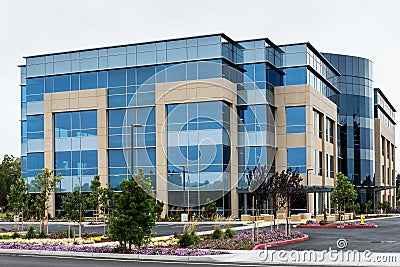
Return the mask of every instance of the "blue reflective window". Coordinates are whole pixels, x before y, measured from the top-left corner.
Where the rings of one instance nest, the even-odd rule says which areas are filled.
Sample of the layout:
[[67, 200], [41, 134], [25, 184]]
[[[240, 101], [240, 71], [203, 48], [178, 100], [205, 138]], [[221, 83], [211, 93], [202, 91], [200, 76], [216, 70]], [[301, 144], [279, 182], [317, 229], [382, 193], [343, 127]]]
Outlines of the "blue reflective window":
[[43, 167], [44, 169], [44, 153], [28, 153], [27, 156], [27, 164], [28, 170], [41, 170]]
[[125, 67], [126, 65], [126, 55], [115, 55], [113, 56], [109, 56], [108, 59], [108, 67], [110, 68]]
[[71, 61], [63, 61], [59, 62], [55, 62], [54, 65], [54, 73], [63, 73], [70, 72], [71, 70]]
[[218, 35], [214, 36], [202, 37], [197, 39], [198, 41], [198, 45], [204, 45], [213, 44], [217, 44], [221, 42], [221, 37]]
[[204, 79], [221, 77], [222, 75], [222, 66], [220, 62], [207, 61], [205, 62], [198, 62], [198, 79]]
[[[154, 78], [155, 72], [155, 68], [154, 66], [150, 66], [148, 67], [141, 67], [136, 69], [137, 73], [137, 84], [150, 83], [154, 83], [155, 81], [155, 76]], [[153, 79], [150, 79], [151, 78]]]
[[287, 166], [288, 168], [292, 168], [293, 172], [297, 167], [299, 169], [299, 173], [306, 173], [306, 148], [304, 147], [299, 147], [295, 148], [287, 148]]
[[62, 112], [64, 113], [56, 113], [54, 114], [55, 132], [55, 136], [56, 138], [65, 137], [70, 137], [71, 133], [70, 128], [71, 130], [71, 118], [70, 113], [66, 112]]
[[53, 91], [53, 77], [46, 77], [45, 80], [45, 93], [52, 93]]
[[77, 74], [72, 74], [71, 77], [71, 91], [74, 91], [79, 90], [79, 76], [81, 75]]
[[81, 59], [80, 62], [80, 70], [83, 71], [96, 70], [98, 67], [98, 58], [89, 58], [85, 59]]
[[109, 108], [120, 107], [126, 107], [126, 95], [111, 95], [113, 96], [108, 96], [108, 106]]
[[111, 127], [122, 127], [124, 124], [124, 116], [125, 118], [126, 110], [124, 109], [116, 109], [114, 110], [109, 110], [108, 113], [108, 126]]
[[306, 107], [304, 106], [298, 106], [296, 107], [286, 107], [286, 130], [288, 134], [297, 133], [305, 133], [306, 131]]
[[97, 88], [97, 73], [95, 72], [91, 72], [87, 73], [82, 73], [80, 76], [80, 89], [83, 90], [88, 89], [92, 89]]
[[124, 156], [123, 150], [109, 150], [108, 153], [109, 167], [126, 167], [127, 165], [126, 160]]
[[187, 79], [189, 80], [193, 80], [197, 79], [197, 63], [193, 62], [188, 62], [187, 65]]
[[296, 68], [289, 68], [285, 69], [286, 85], [292, 85], [307, 84], [307, 69], [304, 67], [300, 67]]
[[167, 75], [167, 82], [182, 81], [186, 80], [186, 64], [178, 64], [174, 66], [167, 67], [166, 71]]
[[27, 131], [32, 133], [33, 132], [43, 132], [44, 130], [44, 115], [36, 115], [32, 116], [27, 116]]
[[95, 110], [91, 110], [89, 111], [82, 111], [80, 112], [81, 120], [81, 129], [96, 129], [97, 127], [97, 111]]
[[84, 168], [97, 168], [97, 150], [89, 150], [85, 151], [81, 151], [81, 167]]
[[108, 87], [126, 86], [126, 69], [123, 69], [119, 70], [109, 70], [108, 73]]
[[127, 84], [130, 85], [136, 85], [137, 83], [136, 73], [136, 69], [135, 68], [131, 68], [127, 70]]
[[150, 52], [137, 53], [137, 64], [140, 65], [155, 64], [156, 62], [156, 52], [154, 51], [148, 51]]
[[61, 75], [57, 76], [54, 76], [54, 92], [57, 92], [70, 91], [70, 75]]
[[182, 48], [174, 49], [167, 50], [167, 61], [170, 62], [174, 62], [183, 61], [187, 59], [186, 47]]
[[107, 86], [107, 71], [102, 71], [98, 72], [98, 88], [106, 88]]
[[55, 169], [58, 170], [64, 169], [68, 169], [72, 167], [71, 162], [71, 153], [70, 151], [67, 151], [63, 152], [55, 152]]
[[43, 94], [44, 92], [44, 78], [29, 78], [31, 79], [27, 79], [27, 95]]
[[198, 57], [201, 58], [213, 58], [220, 57], [221, 55], [221, 48], [220, 44], [216, 44], [214, 45], [202, 46], [198, 46]]

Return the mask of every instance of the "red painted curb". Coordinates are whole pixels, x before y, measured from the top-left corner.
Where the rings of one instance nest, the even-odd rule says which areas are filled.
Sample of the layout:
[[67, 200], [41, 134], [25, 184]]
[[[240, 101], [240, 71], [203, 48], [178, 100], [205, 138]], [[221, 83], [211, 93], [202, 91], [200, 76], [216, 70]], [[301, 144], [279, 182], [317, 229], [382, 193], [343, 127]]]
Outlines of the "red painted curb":
[[267, 244], [260, 244], [255, 246], [252, 250], [258, 250], [273, 247], [290, 244], [300, 242], [305, 241], [309, 239], [309, 236], [305, 234], [304, 235], [304, 236], [300, 238], [288, 240], [272, 242]]
[[377, 225], [344, 225], [346, 226], [340, 225], [297, 225], [296, 228], [331, 228], [342, 228], [349, 229], [366, 228], [377, 228]]

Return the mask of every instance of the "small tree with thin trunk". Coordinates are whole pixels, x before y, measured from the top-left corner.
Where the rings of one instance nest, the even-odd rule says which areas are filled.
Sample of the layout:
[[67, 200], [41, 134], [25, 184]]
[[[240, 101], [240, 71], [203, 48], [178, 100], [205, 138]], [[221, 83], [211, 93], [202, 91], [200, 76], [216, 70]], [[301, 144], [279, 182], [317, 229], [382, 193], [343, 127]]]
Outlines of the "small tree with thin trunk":
[[[35, 206], [40, 218], [41, 222], [41, 232], [45, 231], [45, 220], [48, 220], [49, 215], [50, 202], [49, 204], [50, 195], [53, 194], [57, 183], [61, 180], [61, 174], [54, 176], [54, 171], [44, 168], [41, 173], [36, 176], [34, 185], [32, 191], [36, 193], [35, 200]], [[46, 232], [48, 235], [48, 230]]]
[[[331, 203], [336, 206], [339, 211], [339, 213], [344, 212], [346, 208], [349, 204], [354, 202], [357, 198], [357, 194], [353, 184], [349, 181], [347, 177], [345, 176], [340, 172], [339, 172], [336, 177], [335, 185], [330, 197]], [[338, 217], [341, 217], [340, 213]]]
[[91, 206], [95, 211], [96, 223], [97, 221], [97, 219], [100, 213], [101, 198], [102, 190], [100, 179], [100, 177], [99, 175], [95, 175], [90, 185], [91, 191], [89, 199], [90, 199]]
[[[264, 201], [271, 198], [274, 216], [276, 217], [276, 211], [281, 208], [286, 208], [286, 217], [290, 218], [290, 208], [293, 201], [304, 194], [304, 188], [301, 183], [302, 179], [299, 174], [297, 168], [294, 172], [290, 168], [286, 171], [284, 170], [280, 173], [277, 172], [273, 175], [268, 177], [268, 173], [264, 167], [257, 166], [257, 167], [253, 175], [253, 179], [250, 183], [250, 187], [256, 187], [254, 194], [258, 199]], [[290, 235], [290, 226], [287, 219], [286, 224], [286, 234]]]
[[15, 183], [11, 185], [10, 189], [10, 193], [7, 195], [7, 199], [9, 207], [14, 213], [16, 215], [22, 214], [21, 215], [22, 226], [23, 228], [24, 216], [24, 211], [25, 213], [28, 207], [29, 198], [29, 194], [27, 192], [29, 188], [29, 187], [25, 179], [21, 177], [19, 177], [15, 182]]
[[81, 224], [82, 217], [81, 214], [85, 214], [87, 210], [88, 204], [88, 200], [86, 196], [82, 195], [79, 189], [77, 185], [72, 192], [68, 193], [64, 196], [62, 198], [61, 208], [66, 212], [65, 216], [69, 222], [68, 227], [68, 237], [70, 237], [71, 236], [70, 225], [71, 222], [79, 222], [77, 223]]
[[112, 209], [112, 201], [114, 193], [114, 192], [115, 191], [111, 190], [111, 186], [108, 184], [106, 188], [101, 188], [100, 193], [100, 199], [101, 213], [103, 217], [104, 229], [103, 227], [103, 232], [104, 236], [106, 232], [106, 225], [109, 220], [110, 216], [110, 212]]

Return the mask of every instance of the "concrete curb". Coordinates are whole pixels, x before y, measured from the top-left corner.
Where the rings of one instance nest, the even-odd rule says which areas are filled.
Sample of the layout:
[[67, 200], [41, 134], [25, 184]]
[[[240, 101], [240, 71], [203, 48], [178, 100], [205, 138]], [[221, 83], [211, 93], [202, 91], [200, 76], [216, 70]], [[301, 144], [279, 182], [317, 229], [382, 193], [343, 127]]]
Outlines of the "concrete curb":
[[303, 237], [289, 240], [279, 241], [269, 243], [265, 244], [260, 244], [254, 247], [252, 250], [259, 250], [272, 247], [280, 246], [284, 245], [291, 244], [304, 241], [309, 240], [309, 236], [305, 234]]
[[33, 250], [26, 250], [4, 249], [0, 249], [0, 254], [13, 255], [28, 255], [60, 257], [68, 257], [91, 258], [114, 259], [136, 260], [140, 259], [157, 261], [161, 260], [178, 261], [212, 261], [217, 260], [213, 257], [220, 255], [189, 256], [181, 256], [159, 255], [153, 255], [131, 254], [103, 253], [79, 252], [61, 251], [63, 252], [57, 251]]
[[379, 227], [376, 225], [363, 225], [365, 226], [359, 225], [344, 225], [346, 226], [340, 225], [297, 225], [296, 228], [301, 229], [362, 229], [375, 228]]

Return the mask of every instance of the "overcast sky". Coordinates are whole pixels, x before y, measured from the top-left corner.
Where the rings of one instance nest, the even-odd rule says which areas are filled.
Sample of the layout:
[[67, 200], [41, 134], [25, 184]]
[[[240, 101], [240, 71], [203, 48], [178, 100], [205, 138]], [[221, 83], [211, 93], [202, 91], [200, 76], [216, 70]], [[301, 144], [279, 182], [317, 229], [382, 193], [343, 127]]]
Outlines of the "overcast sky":
[[400, 110], [400, 90], [398, 80], [400, 73], [400, 1], [396, 0], [324, 0], [261, 0], [257, 1], [215, 0], [187, 1], [181, 0], [138, 1], [130, 0], [75, 0], [61, 1], [47, 0], [24, 1], [0, 0], [0, 81], [1, 85], [0, 110], [1, 121], [0, 144], [0, 157], [5, 154], [20, 155], [20, 105], [19, 72], [17, 65], [24, 64], [23, 56], [106, 46], [222, 32], [226, 34], [234, 40], [267, 37], [277, 44], [291, 43], [309, 41], [320, 51], [354, 55], [369, 58], [374, 62], [374, 74], [375, 87], [381, 88], [396, 109]]

